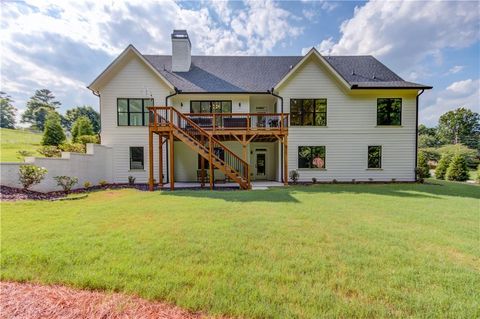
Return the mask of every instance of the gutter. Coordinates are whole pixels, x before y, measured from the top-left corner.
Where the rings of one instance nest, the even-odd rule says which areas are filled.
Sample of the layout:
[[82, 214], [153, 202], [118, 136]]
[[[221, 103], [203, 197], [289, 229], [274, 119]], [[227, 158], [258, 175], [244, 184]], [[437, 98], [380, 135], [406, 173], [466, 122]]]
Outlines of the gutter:
[[[283, 167], [284, 165], [283, 150], [281, 150], [280, 153], [281, 172], [280, 177], [281, 177], [281, 181], [284, 182], [284, 170]], [[279, 98], [281, 101], [281, 112], [282, 114], [284, 110], [283, 105], [283, 97], [274, 93], [274, 88], [272, 88], [271, 91], [266, 91], [268, 92], [273, 96]], [[285, 178], [289, 178], [287, 177], [285, 177]]]
[[[166, 174], [166, 182], [168, 183], [170, 182], [169, 177], [170, 177], [169, 174], [170, 169], [169, 168], [169, 149], [168, 144], [169, 142], [167, 138], [166, 143], [166, 165], [167, 169]], [[168, 99], [176, 95], [180, 92], [175, 86], [174, 88], [175, 92], [165, 97], [165, 106], [168, 106]]]
[[415, 182], [419, 181], [418, 180], [417, 176], [418, 162], [418, 130], [419, 120], [418, 122], [419, 109], [418, 105], [419, 101], [419, 97], [423, 94], [425, 90], [423, 88], [418, 95], [417, 93], [416, 100], [416, 127], [415, 134], [415, 172], [414, 170], [415, 178]]

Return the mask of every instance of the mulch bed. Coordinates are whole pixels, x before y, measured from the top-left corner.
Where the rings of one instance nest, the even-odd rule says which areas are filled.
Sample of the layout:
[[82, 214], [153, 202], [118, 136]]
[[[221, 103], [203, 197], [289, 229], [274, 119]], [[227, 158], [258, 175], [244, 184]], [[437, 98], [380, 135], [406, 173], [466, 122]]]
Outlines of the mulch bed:
[[128, 296], [117, 293], [110, 294], [97, 292], [78, 290], [62, 286], [46, 286], [28, 283], [0, 282], [0, 308], [2, 318], [32, 319], [37, 318], [63, 319], [78, 318], [100, 318], [104, 319], [133, 318], [183, 319], [204, 318], [203, 314], [189, 312], [174, 306], [159, 302], [148, 301], [137, 297]]

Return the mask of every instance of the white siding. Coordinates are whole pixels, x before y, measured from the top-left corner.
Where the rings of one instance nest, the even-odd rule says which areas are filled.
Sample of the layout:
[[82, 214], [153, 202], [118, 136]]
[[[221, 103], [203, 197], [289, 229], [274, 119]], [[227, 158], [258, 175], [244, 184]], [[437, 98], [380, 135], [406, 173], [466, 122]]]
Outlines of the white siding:
[[[288, 170], [298, 169], [298, 146], [326, 146], [326, 170], [300, 170], [300, 180], [309, 181], [315, 176], [319, 181], [329, 181], [336, 179], [340, 181], [363, 180], [390, 180], [394, 178], [400, 181], [413, 181], [415, 177], [414, 171], [415, 163], [415, 101], [416, 91], [398, 90], [370, 90], [347, 92], [328, 72], [321, 64], [312, 57], [285, 83], [279, 88], [279, 95], [284, 96], [284, 106], [285, 112], [290, 112], [290, 98], [327, 98], [327, 127], [290, 127], [289, 132]], [[378, 97], [402, 97], [402, 127], [376, 127], [377, 115], [376, 111], [377, 107], [376, 102]], [[367, 170], [367, 145], [383, 145], [382, 170], [377, 171]]]

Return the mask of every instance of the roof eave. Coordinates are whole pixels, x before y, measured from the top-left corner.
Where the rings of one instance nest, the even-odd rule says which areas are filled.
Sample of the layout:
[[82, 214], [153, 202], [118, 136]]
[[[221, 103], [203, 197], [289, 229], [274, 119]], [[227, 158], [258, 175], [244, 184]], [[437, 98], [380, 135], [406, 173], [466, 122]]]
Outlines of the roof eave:
[[354, 84], [349, 87], [353, 90], [358, 90], [381, 89], [387, 89], [385, 90], [392, 89], [415, 89], [420, 90], [431, 89], [434, 87], [430, 86], [396, 86], [392, 87], [386, 86], [359, 86], [358, 84]]

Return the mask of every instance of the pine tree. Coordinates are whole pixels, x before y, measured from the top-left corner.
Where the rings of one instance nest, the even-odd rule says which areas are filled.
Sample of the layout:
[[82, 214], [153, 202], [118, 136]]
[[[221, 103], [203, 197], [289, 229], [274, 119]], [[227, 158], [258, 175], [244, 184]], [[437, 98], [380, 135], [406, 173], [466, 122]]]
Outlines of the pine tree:
[[438, 179], [445, 179], [446, 172], [452, 159], [452, 155], [451, 155], [447, 153], [442, 155], [440, 160], [435, 170], [435, 178]]
[[11, 129], [15, 128], [16, 120], [16, 118], [15, 120], [17, 109], [12, 105], [13, 101], [10, 96], [5, 93], [0, 91], [0, 127], [5, 128], [11, 128]]
[[428, 159], [425, 153], [423, 152], [419, 152], [418, 157], [418, 166], [417, 164], [418, 176], [420, 178], [426, 178], [430, 177], [430, 173], [428, 163]]
[[88, 135], [92, 135], [94, 134], [93, 127], [89, 118], [85, 116], [82, 116], [77, 119], [73, 125], [71, 133], [72, 133], [72, 139], [74, 143], [78, 142], [78, 138], [81, 136]]
[[446, 179], [452, 181], [464, 181], [468, 180], [469, 177], [467, 163], [465, 157], [464, 157], [459, 154], [458, 154], [453, 157], [453, 158], [447, 170], [446, 175]]
[[37, 90], [27, 103], [26, 109], [22, 116], [21, 123], [30, 123], [33, 128], [43, 131], [45, 127], [46, 118], [49, 113], [56, 110], [60, 104], [60, 102], [56, 101], [55, 97], [51, 91], [47, 89], [40, 89], [42, 90]]
[[66, 139], [64, 131], [61, 125], [61, 121], [60, 117], [58, 113], [51, 111], [47, 116], [45, 124], [45, 128], [43, 137], [42, 141], [42, 145], [50, 145], [57, 146], [63, 143]]

